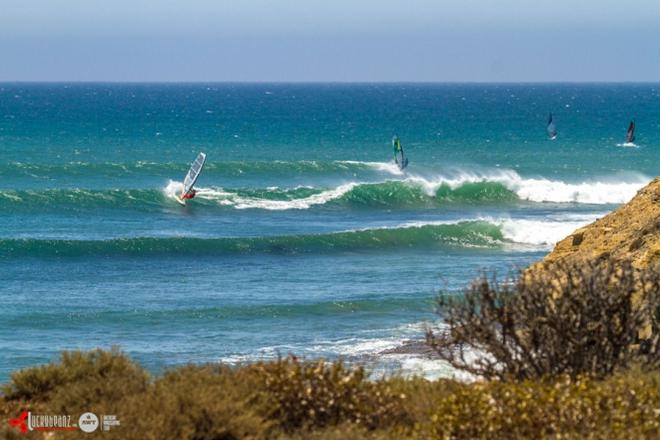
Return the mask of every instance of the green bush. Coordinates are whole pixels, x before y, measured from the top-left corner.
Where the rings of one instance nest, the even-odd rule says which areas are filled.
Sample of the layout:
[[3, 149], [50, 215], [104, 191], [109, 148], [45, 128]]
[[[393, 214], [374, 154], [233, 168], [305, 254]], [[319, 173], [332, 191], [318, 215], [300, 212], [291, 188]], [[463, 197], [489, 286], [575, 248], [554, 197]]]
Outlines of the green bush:
[[[210, 440], [251, 438], [256, 439], [337, 439], [440, 438], [463, 439], [567, 438], [648, 439], [660, 438], [660, 372], [630, 370], [602, 380], [584, 377], [506, 382], [499, 381], [466, 383], [448, 379], [433, 381], [395, 377], [373, 381], [368, 380], [363, 369], [346, 367], [343, 363], [305, 362], [290, 358], [233, 368], [215, 365], [177, 367], [150, 381], [142, 369], [116, 350], [107, 352], [67, 353], [60, 362], [24, 370], [13, 375], [0, 400], [0, 439], [42, 438], [39, 432], [26, 437], [5, 422], [27, 408], [39, 414], [68, 413], [75, 417], [86, 410], [101, 414], [116, 414], [122, 424], [114, 430], [97, 435], [109, 439]], [[50, 438], [83, 439], [94, 437], [81, 432], [54, 433]], [[83, 388], [91, 392], [87, 397], [82, 395]]]
[[258, 384], [258, 379], [250, 369], [233, 369], [223, 366], [212, 366], [186, 366], [171, 370], [156, 380], [146, 393], [133, 396], [127, 400], [117, 414], [121, 414], [122, 429], [120, 438], [149, 440], [208, 439], [221, 439], [264, 438], [272, 429], [273, 423], [265, 419], [260, 413], [261, 406], [254, 396], [255, 389]]
[[282, 429], [289, 432], [301, 428], [309, 429], [348, 422], [363, 426], [370, 429], [407, 422], [402, 404], [406, 397], [404, 393], [395, 393], [388, 382], [383, 380], [375, 382], [368, 381], [366, 372], [362, 367], [348, 368], [341, 362], [330, 363], [323, 360], [312, 362], [302, 362], [293, 356], [272, 362], [256, 364], [256, 368], [265, 386], [261, 394], [269, 409], [267, 414], [268, 418], [276, 421]]
[[[10, 382], [1, 388], [0, 415], [3, 419], [0, 425], [0, 439], [26, 438], [8, 425], [7, 420], [18, 416], [23, 409], [42, 414], [68, 414], [74, 417], [91, 410], [97, 413], [112, 414], [121, 414], [125, 400], [133, 395], [142, 395], [149, 387], [149, 374], [116, 348], [106, 351], [102, 350], [63, 352], [59, 361], [44, 365], [16, 371], [11, 376]], [[66, 438], [84, 438], [84, 433], [66, 433]]]
[[91, 405], [103, 401], [104, 403], [119, 402], [127, 396], [145, 391], [149, 377], [145, 370], [136, 364], [127, 356], [121, 353], [116, 347], [109, 351], [97, 350], [86, 352], [75, 351], [62, 353], [60, 362], [16, 371], [11, 376], [11, 382], [2, 388], [5, 401], [28, 401], [34, 404], [47, 401], [52, 409], [61, 412], [73, 412], [86, 409]]
[[660, 339], [657, 332], [641, 342], [637, 336], [647, 328], [658, 328], [656, 309], [660, 306], [660, 274], [652, 270], [638, 271], [628, 262], [590, 262], [555, 263], [542, 270], [526, 273], [517, 280], [500, 284], [494, 278], [491, 282], [484, 276], [474, 281], [462, 297], [442, 296], [439, 301], [439, 310], [447, 330], [435, 334], [429, 331], [426, 339], [436, 350], [439, 356], [456, 368], [485, 378], [512, 379], [518, 380], [569, 375], [574, 378], [586, 374], [603, 377], [636, 363], [652, 368], [658, 368], [660, 356]]
[[615, 376], [605, 381], [597, 381], [585, 377], [573, 380], [567, 377], [555, 381], [487, 382], [460, 385], [451, 393], [438, 396], [429, 416], [418, 428], [418, 434], [424, 438], [489, 439], [566, 438], [645, 439], [660, 438], [660, 377], [656, 374], [629, 374]]

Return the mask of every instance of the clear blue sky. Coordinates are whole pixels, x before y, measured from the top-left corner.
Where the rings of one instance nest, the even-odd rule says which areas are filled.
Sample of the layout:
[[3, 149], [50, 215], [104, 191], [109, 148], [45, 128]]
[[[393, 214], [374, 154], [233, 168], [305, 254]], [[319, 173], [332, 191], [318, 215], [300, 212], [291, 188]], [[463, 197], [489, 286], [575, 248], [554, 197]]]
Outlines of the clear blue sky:
[[330, 0], [0, 0], [0, 81], [438, 81], [660, 81], [660, 0]]

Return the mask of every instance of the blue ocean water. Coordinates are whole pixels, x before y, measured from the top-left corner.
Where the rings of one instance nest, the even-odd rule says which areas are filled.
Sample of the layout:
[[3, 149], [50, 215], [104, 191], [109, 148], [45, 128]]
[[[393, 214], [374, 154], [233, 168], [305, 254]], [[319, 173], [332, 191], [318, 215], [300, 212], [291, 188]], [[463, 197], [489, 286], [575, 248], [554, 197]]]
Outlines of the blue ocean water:
[[[447, 366], [413, 356], [381, 353], [422, 335], [425, 325], [441, 325], [433, 313], [435, 297], [440, 290], [458, 293], [482, 269], [504, 274], [542, 257], [557, 240], [624, 203], [660, 171], [660, 84], [602, 84], [598, 85], [248, 84], [17, 84], [0, 83], [0, 381], [5, 381], [13, 369], [53, 360], [61, 350], [119, 346], [153, 371], [181, 363], [216, 361], [235, 363], [290, 353], [361, 361], [375, 369], [399, 368], [420, 374], [448, 374]], [[199, 151], [207, 152], [208, 162], [198, 183], [199, 195], [184, 208], [173, 200], [188, 167]], [[393, 164], [390, 139], [398, 134], [411, 163], [403, 173]], [[622, 147], [629, 120], [637, 122], [636, 147]], [[559, 137], [549, 141], [545, 127], [549, 112], [553, 112]]]

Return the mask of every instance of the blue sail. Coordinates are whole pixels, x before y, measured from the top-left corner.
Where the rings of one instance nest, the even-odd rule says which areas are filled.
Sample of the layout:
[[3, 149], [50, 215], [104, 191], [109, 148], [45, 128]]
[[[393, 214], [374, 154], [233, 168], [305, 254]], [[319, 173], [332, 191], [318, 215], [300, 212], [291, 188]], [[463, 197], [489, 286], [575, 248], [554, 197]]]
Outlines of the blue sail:
[[550, 112], [547, 125], [547, 129], [548, 135], [551, 139], [555, 139], [557, 135], [556, 126], [554, 122], [553, 116]]
[[627, 143], [634, 143], [635, 139], [635, 124], [634, 120], [631, 120], [627, 131], [626, 140]]

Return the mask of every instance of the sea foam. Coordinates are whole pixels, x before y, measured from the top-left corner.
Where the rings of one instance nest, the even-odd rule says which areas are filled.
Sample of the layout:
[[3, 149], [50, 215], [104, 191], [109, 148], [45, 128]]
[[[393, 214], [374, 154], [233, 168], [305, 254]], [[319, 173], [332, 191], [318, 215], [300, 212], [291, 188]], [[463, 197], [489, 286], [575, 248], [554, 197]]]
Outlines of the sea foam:
[[479, 173], [464, 171], [450, 177], [438, 176], [430, 179], [422, 176], [411, 176], [403, 180], [418, 185], [423, 188], [428, 195], [434, 195], [443, 184], [455, 189], [467, 183], [492, 182], [501, 184], [512, 191], [522, 200], [537, 202], [574, 203], [593, 204], [617, 204], [624, 203], [631, 199], [650, 179], [640, 176], [632, 181], [624, 182], [609, 179], [604, 181], [596, 180], [573, 183], [542, 178], [524, 178], [512, 170], [497, 170], [492, 172]]

